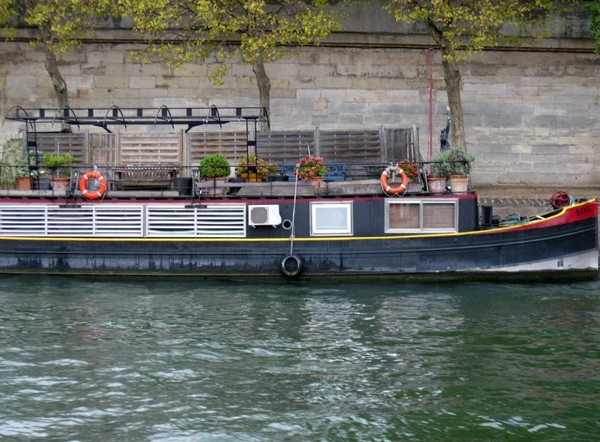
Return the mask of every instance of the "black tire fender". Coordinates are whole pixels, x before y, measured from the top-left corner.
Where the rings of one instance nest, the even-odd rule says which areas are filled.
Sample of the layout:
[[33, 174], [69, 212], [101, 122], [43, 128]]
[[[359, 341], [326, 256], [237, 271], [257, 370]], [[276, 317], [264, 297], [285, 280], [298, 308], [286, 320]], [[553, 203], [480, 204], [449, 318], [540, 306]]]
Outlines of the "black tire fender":
[[301, 273], [302, 267], [302, 261], [300, 257], [291, 253], [290, 255], [285, 256], [281, 262], [281, 266], [280, 267], [282, 272], [285, 276], [292, 277], [296, 276]]

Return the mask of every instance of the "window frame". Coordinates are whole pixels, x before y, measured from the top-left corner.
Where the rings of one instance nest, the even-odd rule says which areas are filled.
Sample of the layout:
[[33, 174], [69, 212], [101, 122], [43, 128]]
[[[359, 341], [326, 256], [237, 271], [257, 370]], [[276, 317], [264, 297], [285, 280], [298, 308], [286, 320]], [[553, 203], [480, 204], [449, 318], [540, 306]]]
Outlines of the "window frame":
[[[346, 201], [342, 202], [310, 202], [310, 236], [352, 236], [354, 231], [353, 214], [353, 203], [350, 201]], [[324, 231], [317, 227], [318, 215], [319, 209], [328, 209], [326, 208], [345, 209], [346, 213], [346, 225], [342, 228], [328, 229], [330, 230]]]
[[[386, 200], [384, 213], [385, 223], [384, 229], [385, 233], [454, 233], [458, 232], [459, 206], [457, 198], [434, 198], [433, 199], [407, 200]], [[419, 228], [396, 228], [390, 227], [390, 207], [393, 205], [415, 205], [419, 206]], [[453, 227], [444, 227], [438, 228], [424, 227], [424, 207], [430, 205], [443, 205], [453, 205]]]

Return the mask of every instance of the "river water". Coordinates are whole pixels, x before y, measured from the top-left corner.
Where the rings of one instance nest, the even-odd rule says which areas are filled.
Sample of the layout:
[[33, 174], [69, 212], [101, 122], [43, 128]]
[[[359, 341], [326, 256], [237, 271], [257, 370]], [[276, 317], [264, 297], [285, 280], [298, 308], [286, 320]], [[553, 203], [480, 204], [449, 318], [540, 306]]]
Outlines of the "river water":
[[250, 285], [196, 281], [101, 281], [54, 277], [3, 277], [0, 289], [0, 440], [120, 441], [296, 441], [505, 440], [576, 441], [597, 440], [600, 429], [600, 282], [559, 285], [522, 285], [479, 283], [415, 285]]

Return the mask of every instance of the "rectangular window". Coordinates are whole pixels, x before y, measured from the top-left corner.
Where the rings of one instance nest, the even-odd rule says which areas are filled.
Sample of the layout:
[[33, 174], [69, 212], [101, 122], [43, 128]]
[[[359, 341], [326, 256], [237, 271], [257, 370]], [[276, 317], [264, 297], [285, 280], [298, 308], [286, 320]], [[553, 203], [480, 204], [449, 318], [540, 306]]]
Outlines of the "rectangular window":
[[420, 204], [416, 201], [415, 203], [395, 204], [388, 204], [389, 217], [388, 215], [390, 229], [420, 229]]
[[451, 199], [434, 199], [430, 200], [393, 200], [386, 201], [385, 229], [386, 233], [453, 232], [458, 231], [458, 207], [457, 200]]
[[326, 235], [351, 235], [353, 231], [352, 218], [352, 203], [347, 202], [345, 203], [311, 203], [311, 235], [315, 236]]

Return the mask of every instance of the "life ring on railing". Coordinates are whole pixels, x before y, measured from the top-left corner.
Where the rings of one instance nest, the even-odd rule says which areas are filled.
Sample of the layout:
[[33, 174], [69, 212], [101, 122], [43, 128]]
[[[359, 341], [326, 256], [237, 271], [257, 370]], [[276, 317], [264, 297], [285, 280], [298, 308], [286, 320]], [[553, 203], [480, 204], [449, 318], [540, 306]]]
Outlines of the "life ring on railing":
[[[100, 172], [94, 171], [92, 172], [88, 172], [84, 175], [82, 177], [79, 182], [79, 189], [82, 193], [83, 197], [89, 199], [98, 199], [104, 196], [106, 192], [107, 182], [105, 178]], [[93, 189], [88, 189], [88, 185], [90, 182], [93, 183]]]
[[[398, 165], [394, 166], [388, 166], [382, 173], [380, 177], [381, 186], [383, 191], [388, 195], [403, 195], [406, 191], [408, 186], [409, 180], [402, 167]], [[398, 187], [393, 188], [389, 186], [388, 181], [390, 175], [394, 170], [400, 174], [402, 179], [402, 184]]]
[[280, 267], [283, 274], [289, 277], [295, 277], [301, 272], [302, 268], [302, 261], [300, 257], [296, 255], [290, 254], [283, 258], [282, 262]]

